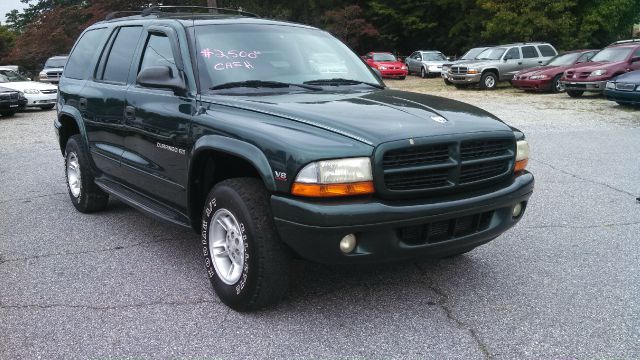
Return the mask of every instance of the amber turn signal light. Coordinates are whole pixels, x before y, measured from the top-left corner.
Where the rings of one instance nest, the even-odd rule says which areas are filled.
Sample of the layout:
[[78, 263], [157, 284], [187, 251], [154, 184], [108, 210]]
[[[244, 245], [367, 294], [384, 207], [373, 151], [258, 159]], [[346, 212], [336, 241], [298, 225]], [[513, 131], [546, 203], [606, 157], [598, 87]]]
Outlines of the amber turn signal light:
[[350, 196], [372, 194], [375, 192], [373, 182], [369, 181], [361, 182], [338, 184], [322, 184], [294, 183], [290, 192], [294, 195], [309, 197], [331, 197]]
[[523, 159], [525, 160], [516, 161], [515, 166], [514, 172], [518, 172], [526, 169], [528, 163], [528, 159]]

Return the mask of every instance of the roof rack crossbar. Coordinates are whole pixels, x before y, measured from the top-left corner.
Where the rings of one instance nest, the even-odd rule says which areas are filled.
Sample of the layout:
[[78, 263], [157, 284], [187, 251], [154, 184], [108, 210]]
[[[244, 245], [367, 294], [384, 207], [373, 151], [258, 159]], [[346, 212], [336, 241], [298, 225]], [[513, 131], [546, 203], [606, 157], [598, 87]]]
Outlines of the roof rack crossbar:
[[623, 44], [627, 43], [631, 43], [640, 42], [640, 39], [636, 38], [632, 39], [630, 39], [624, 40], [616, 41], [610, 44], [610, 46], [613, 45]]
[[191, 6], [154, 6], [146, 8], [140, 12], [139, 12], [141, 16], [148, 16], [154, 14], [163, 13], [163, 10], [177, 10], [181, 9], [198, 10], [214, 10], [218, 12], [229, 13], [233, 13], [239, 15], [254, 17], [259, 17], [257, 14], [237, 9], [233, 9], [217, 7]]
[[143, 12], [141, 11], [116, 11], [109, 13], [105, 18], [105, 20], [112, 20], [116, 18], [119, 14], [140, 14]]

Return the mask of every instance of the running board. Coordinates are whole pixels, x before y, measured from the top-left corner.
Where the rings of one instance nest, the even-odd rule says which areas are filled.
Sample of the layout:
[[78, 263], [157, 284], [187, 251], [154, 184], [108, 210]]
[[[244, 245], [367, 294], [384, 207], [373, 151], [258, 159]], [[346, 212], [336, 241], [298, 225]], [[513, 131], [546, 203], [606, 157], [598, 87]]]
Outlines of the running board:
[[100, 179], [95, 179], [95, 184], [108, 193], [114, 196], [123, 202], [139, 210], [159, 219], [187, 228], [191, 229], [191, 225], [189, 219], [183, 214], [157, 202], [122, 185], [113, 181], [102, 178]]

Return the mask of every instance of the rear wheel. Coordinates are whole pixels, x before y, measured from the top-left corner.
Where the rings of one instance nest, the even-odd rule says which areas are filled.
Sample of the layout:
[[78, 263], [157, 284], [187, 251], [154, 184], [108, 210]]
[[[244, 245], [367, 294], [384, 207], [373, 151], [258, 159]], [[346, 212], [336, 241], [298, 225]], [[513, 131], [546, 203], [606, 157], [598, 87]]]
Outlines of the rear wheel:
[[560, 80], [562, 76], [562, 74], [558, 74], [552, 81], [551, 90], [553, 93], [557, 93], [565, 91], [564, 86]]
[[280, 240], [276, 231], [269, 205], [269, 195], [261, 181], [251, 178], [236, 178], [220, 182], [211, 190], [205, 203], [202, 219], [202, 240], [205, 266], [214, 290], [223, 303], [237, 311], [248, 311], [258, 309], [276, 303], [285, 296], [288, 285], [289, 255], [287, 248]]
[[480, 82], [480, 88], [483, 89], [492, 90], [496, 88], [498, 79], [497, 78], [496, 74], [492, 72], [485, 72], [482, 76]]
[[573, 98], [577, 98], [581, 97], [584, 93], [584, 91], [578, 90], [568, 90], [566, 91], [569, 96]]
[[84, 213], [96, 212], [102, 210], [107, 206], [109, 195], [97, 186], [94, 181], [94, 175], [90, 165], [88, 154], [83, 144], [80, 135], [74, 135], [69, 138], [65, 150], [65, 175], [67, 182], [67, 187], [72, 203], [77, 210]]

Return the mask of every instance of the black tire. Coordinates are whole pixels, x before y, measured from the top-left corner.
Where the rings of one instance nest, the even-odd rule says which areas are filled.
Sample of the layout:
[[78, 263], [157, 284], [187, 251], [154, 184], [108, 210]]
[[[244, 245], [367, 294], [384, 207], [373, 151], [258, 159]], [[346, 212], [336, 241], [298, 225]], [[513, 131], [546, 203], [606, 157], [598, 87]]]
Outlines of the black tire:
[[1, 115], [5, 117], [11, 117], [15, 115], [16, 113], [16, 111], [3, 111], [5, 112], [0, 112], [0, 116]]
[[559, 93], [564, 91], [564, 87], [561, 82], [560, 80], [562, 76], [562, 74], [559, 74], [554, 77], [551, 83], [551, 92], [554, 93]]
[[43, 110], [50, 110], [54, 108], [56, 106], [54, 105], [48, 105], [44, 106], [39, 107]]
[[453, 84], [453, 83], [447, 79], [444, 79], [444, 83], [448, 86], [454, 85]]
[[402, 76], [398, 79], [402, 80], [405, 80], [406, 76]]
[[455, 88], [458, 89], [465, 89], [469, 86], [465, 84], [454, 84]]
[[421, 78], [426, 78], [428, 77], [428, 73], [424, 67], [421, 67], [421, 71], [420, 74]]
[[[83, 144], [82, 139], [80, 135], [72, 135], [67, 142], [65, 150], [65, 177], [69, 194], [74, 207], [79, 211], [83, 213], [90, 213], [100, 211], [106, 208], [108, 203], [109, 195], [97, 186], [94, 181], [94, 176], [86, 148]], [[79, 167], [79, 192], [76, 196], [71, 187], [69, 168], [70, 159], [73, 159], [74, 155]]]
[[631, 104], [622, 102], [616, 101], [617, 104], [624, 107], [629, 107], [633, 106]]
[[[290, 256], [287, 248], [280, 240], [275, 227], [269, 204], [269, 195], [261, 181], [251, 178], [236, 178], [220, 182], [209, 192], [203, 212], [201, 230], [205, 266], [213, 288], [222, 302], [236, 311], [251, 311], [277, 303], [285, 296], [288, 286], [288, 277]], [[235, 247], [245, 249], [240, 257], [243, 261], [241, 268], [241, 275], [235, 282], [228, 284], [232, 279], [227, 278], [227, 283], [217, 272], [217, 265], [214, 261], [209, 244], [211, 230], [220, 232], [225, 228], [211, 222], [217, 213], [231, 213], [239, 226], [234, 227], [243, 241], [243, 245]], [[234, 251], [227, 241], [223, 252], [231, 264], [229, 253]], [[227, 239], [230, 232], [224, 229]], [[231, 230], [231, 235], [234, 236], [235, 232]]]
[[492, 90], [496, 88], [498, 81], [497, 75], [494, 73], [489, 71], [484, 73], [481, 77], [479, 85], [481, 89]]
[[566, 91], [569, 96], [573, 98], [577, 98], [581, 97], [584, 93], [584, 91], [578, 90], [568, 90]]

